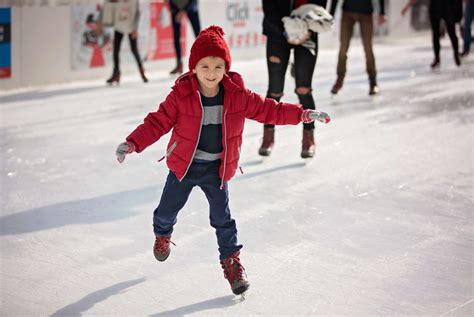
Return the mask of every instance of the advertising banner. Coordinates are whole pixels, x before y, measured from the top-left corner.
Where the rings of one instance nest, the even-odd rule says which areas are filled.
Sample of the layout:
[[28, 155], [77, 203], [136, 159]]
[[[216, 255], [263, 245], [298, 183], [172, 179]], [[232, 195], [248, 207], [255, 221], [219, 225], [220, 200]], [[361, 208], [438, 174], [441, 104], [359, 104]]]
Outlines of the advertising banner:
[[11, 8], [0, 8], [0, 78], [7, 78], [11, 77]]
[[257, 0], [232, 0], [226, 2], [226, 20], [225, 24], [226, 36], [226, 40], [230, 48], [234, 49], [254, 47], [265, 44], [266, 37], [262, 35], [263, 10], [261, 1]]
[[[154, 60], [166, 58], [171, 58], [175, 57], [175, 52], [173, 36], [173, 30], [171, 12], [167, 3], [161, 2], [152, 2], [149, 7], [150, 9], [149, 31], [148, 60]], [[182, 21], [180, 44], [183, 56], [186, 51], [186, 25], [188, 22], [184, 17]]]

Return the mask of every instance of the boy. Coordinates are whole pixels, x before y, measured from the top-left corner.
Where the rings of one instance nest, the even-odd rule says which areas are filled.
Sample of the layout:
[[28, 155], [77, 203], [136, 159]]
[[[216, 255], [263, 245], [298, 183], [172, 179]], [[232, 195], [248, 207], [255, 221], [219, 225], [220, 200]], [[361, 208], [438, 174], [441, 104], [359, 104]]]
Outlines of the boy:
[[118, 147], [116, 153], [118, 161], [122, 164], [126, 155], [135, 152], [139, 153], [173, 129], [166, 154], [167, 164], [170, 170], [159, 205], [155, 210], [153, 222], [155, 236], [154, 255], [158, 261], [165, 261], [170, 253], [170, 240], [179, 210], [183, 208], [193, 187], [198, 186], [203, 190], [209, 202], [211, 226], [215, 228], [218, 242], [221, 266], [234, 294], [241, 294], [249, 288], [244, 269], [239, 258], [241, 245], [237, 243], [237, 230], [228, 205], [228, 182], [234, 175], [238, 165], [245, 117], [264, 123], [296, 125], [300, 122], [312, 122], [316, 119], [327, 124], [331, 120], [326, 113], [310, 110], [303, 110], [300, 105], [279, 103], [272, 99], [266, 99], [246, 89], [239, 74], [229, 71], [231, 64], [230, 51], [224, 39], [224, 32], [219, 26], [212, 26], [200, 32], [192, 47], [189, 59], [189, 71], [178, 78], [172, 90], [156, 112], [150, 113], [138, 127]]

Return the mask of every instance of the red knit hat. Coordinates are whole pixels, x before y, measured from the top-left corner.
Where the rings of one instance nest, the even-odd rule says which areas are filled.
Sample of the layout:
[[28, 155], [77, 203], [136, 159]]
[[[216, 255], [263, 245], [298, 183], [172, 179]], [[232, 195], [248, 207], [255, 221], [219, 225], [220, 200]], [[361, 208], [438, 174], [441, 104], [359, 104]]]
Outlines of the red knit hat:
[[198, 62], [203, 58], [210, 56], [220, 57], [225, 61], [226, 67], [226, 71], [229, 71], [231, 64], [231, 57], [229, 49], [225, 41], [224, 36], [224, 32], [222, 28], [218, 26], [213, 25], [201, 31], [194, 42], [191, 48], [189, 60], [188, 65], [190, 70], [193, 70]]

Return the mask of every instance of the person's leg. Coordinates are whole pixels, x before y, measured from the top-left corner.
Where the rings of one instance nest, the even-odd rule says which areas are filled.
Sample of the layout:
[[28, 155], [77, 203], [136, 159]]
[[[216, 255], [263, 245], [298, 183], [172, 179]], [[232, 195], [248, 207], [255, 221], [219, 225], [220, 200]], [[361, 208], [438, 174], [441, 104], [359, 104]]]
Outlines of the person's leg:
[[[317, 34], [313, 39], [316, 45], [315, 50], [315, 56], [309, 50], [302, 46], [296, 46], [294, 50], [295, 66], [295, 77], [296, 87], [295, 91], [301, 104], [302, 104], [304, 109], [314, 109], [316, 108], [312, 92], [312, 79], [317, 59], [318, 49], [318, 39]], [[314, 156], [315, 149], [314, 132], [314, 122], [310, 123], [303, 123], [303, 130], [302, 145], [301, 158], [310, 158]]]
[[337, 79], [331, 90], [332, 94], [337, 94], [340, 89], [342, 88], [344, 79], [346, 72], [347, 55], [350, 45], [350, 41], [352, 37], [355, 20], [354, 18], [354, 14], [346, 11], [343, 11], [341, 19], [340, 40], [340, 46], [338, 55], [337, 70]]
[[[275, 99], [275, 100], [279, 101], [283, 95], [286, 71], [288, 66], [289, 59], [291, 51], [291, 46], [285, 42], [273, 41], [270, 39], [267, 40], [266, 52], [268, 73], [268, 88], [266, 97]], [[274, 125], [266, 124], [264, 126], [264, 133], [262, 143], [259, 149], [259, 155], [264, 156], [270, 156], [274, 142]]]
[[114, 32], [113, 49], [113, 72], [110, 78], [106, 80], [107, 85], [108, 84], [113, 84], [114, 82], [119, 83], [120, 79], [120, 62], [119, 57], [122, 39], [123, 39], [123, 34], [117, 31]]
[[229, 207], [229, 195], [227, 182], [225, 182], [223, 188], [220, 190], [221, 181], [219, 174], [219, 168], [220, 162], [215, 162], [211, 163], [205, 163], [207, 167], [198, 183], [203, 192], [204, 192], [209, 203], [209, 210], [210, 224], [215, 230], [217, 238], [220, 260], [226, 259], [228, 257], [241, 249], [242, 245], [238, 244], [236, 223], [234, 219], [232, 219]]
[[463, 39], [463, 51], [462, 55], [465, 56], [469, 54], [472, 37], [471, 30], [472, 20], [474, 12], [474, 0], [469, 0], [466, 5], [465, 7], [464, 14], [464, 18]]
[[[302, 46], [296, 46], [294, 50], [295, 60], [295, 77], [296, 87], [295, 91], [301, 104], [302, 104], [304, 109], [314, 109], [316, 108], [312, 92], [312, 79], [317, 59], [318, 49], [318, 38], [317, 35], [313, 38], [316, 44], [314, 56], [309, 50]], [[313, 158], [315, 151], [314, 130], [315, 126], [313, 121], [312, 123], [303, 123], [303, 131], [301, 157], [304, 158]]]
[[173, 12], [172, 15], [172, 20], [173, 38], [176, 56], [177, 66], [169, 73], [173, 74], [182, 73], [182, 55], [180, 39], [181, 37], [181, 23], [176, 20], [176, 16], [178, 12]]
[[178, 212], [181, 210], [187, 201], [193, 187], [194, 186], [185, 180], [179, 182], [175, 175], [170, 171], [167, 178], [158, 207], [154, 210], [153, 221], [154, 233], [158, 236], [169, 236], [172, 234], [174, 225], [176, 224]]
[[141, 58], [139, 54], [137, 40], [138, 42], [138, 38], [133, 38], [131, 34], [129, 34], [129, 38], [130, 48], [135, 59], [141, 76], [143, 81], [146, 82], [148, 82], [148, 78], [146, 77]]
[[457, 66], [460, 66], [461, 63], [459, 53], [459, 46], [458, 39], [456, 33], [455, 27], [455, 23], [451, 16], [446, 16], [448, 17], [444, 18], [446, 26], [446, 29], [448, 33], [451, 43], [453, 50], [454, 59]]
[[116, 31], [114, 33], [113, 53], [113, 62], [114, 66], [113, 71], [114, 73], [119, 72], [120, 72], [120, 58], [119, 58], [122, 40], [123, 38], [123, 33]]
[[433, 9], [430, 9], [430, 20], [432, 32], [432, 42], [434, 54], [434, 60], [432, 64], [431, 65], [432, 68], [438, 67], [440, 63], [440, 24], [441, 18], [439, 12], [437, 12]]
[[196, 4], [189, 7], [187, 11], [188, 18], [192, 26], [195, 37], [197, 37], [201, 30], [201, 26], [199, 17], [198, 6], [196, 1]]
[[360, 14], [359, 22], [360, 22], [361, 35], [365, 54], [366, 58], [366, 69], [369, 79], [369, 94], [374, 95], [378, 93], [379, 89], [377, 85], [376, 74], [377, 76], [376, 69], [375, 57], [373, 51], [373, 40], [372, 42], [373, 34], [373, 18], [372, 14]]

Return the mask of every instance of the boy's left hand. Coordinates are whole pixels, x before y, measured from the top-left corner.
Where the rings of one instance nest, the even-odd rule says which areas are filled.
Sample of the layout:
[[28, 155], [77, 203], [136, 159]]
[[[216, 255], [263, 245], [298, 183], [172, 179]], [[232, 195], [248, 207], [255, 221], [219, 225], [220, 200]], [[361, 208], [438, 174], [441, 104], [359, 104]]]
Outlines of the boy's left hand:
[[330, 117], [327, 113], [309, 109], [305, 109], [302, 114], [301, 119], [304, 123], [310, 123], [316, 120], [323, 123], [328, 123], [331, 121]]

